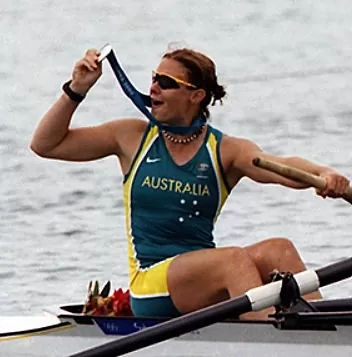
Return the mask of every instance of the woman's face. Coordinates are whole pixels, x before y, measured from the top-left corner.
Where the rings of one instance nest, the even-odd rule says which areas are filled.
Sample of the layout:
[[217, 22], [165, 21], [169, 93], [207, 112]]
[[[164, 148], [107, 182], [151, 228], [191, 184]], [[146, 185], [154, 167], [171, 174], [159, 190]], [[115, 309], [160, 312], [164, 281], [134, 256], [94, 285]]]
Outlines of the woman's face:
[[[152, 113], [157, 120], [163, 123], [174, 124], [189, 124], [188, 121], [193, 119], [192, 116], [189, 120], [188, 118], [192, 104], [191, 97], [195, 89], [181, 82], [189, 83], [189, 81], [186, 70], [179, 62], [172, 59], [164, 58], [155, 71], [152, 83], [150, 89], [150, 95], [152, 102]], [[174, 79], [182, 81], [177, 83]], [[164, 78], [168, 75], [172, 77]], [[192, 109], [194, 111], [194, 103]]]

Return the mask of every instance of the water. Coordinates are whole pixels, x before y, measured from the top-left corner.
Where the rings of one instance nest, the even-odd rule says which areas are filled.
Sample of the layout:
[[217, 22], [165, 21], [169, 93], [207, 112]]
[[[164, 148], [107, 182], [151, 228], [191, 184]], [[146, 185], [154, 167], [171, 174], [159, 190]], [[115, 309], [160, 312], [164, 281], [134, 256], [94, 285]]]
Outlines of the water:
[[[109, 158], [89, 163], [71, 163], [45, 160], [34, 155], [28, 147], [33, 132], [40, 118], [61, 93], [60, 86], [70, 77], [73, 65], [88, 48], [111, 44], [131, 79], [140, 90], [147, 92], [151, 74], [169, 43], [184, 44], [208, 54], [217, 64], [219, 81], [227, 86], [228, 95], [223, 106], [212, 107], [212, 124], [232, 135], [248, 137], [270, 153], [286, 155], [299, 155], [313, 161], [333, 166], [351, 178], [352, 142], [350, 138], [352, 107], [350, 98], [352, 91], [352, 57], [350, 16], [352, 9], [351, 1], [244, 1], [160, 1], [147, 4], [141, 0], [133, 0], [123, 6], [121, 1], [67, 1], [22, 0], [15, 2], [0, 0], [0, 41], [2, 52], [0, 67], [0, 170], [1, 174], [0, 197], [0, 315], [29, 314], [40, 312], [43, 306], [83, 301], [89, 279], [111, 280], [114, 287], [127, 286], [127, 264], [121, 189], [122, 177], [115, 159]], [[351, 223], [349, 205], [341, 200], [323, 200], [315, 196], [313, 190], [295, 191], [279, 187], [258, 185], [246, 179], [234, 190], [215, 229], [219, 246], [249, 244], [266, 237], [283, 236], [291, 238], [299, 249], [308, 266], [315, 268], [349, 256]], [[73, 121], [74, 126], [98, 124], [114, 118], [140, 115], [128, 99], [124, 97], [106, 62], [103, 76], [79, 108]], [[325, 297], [348, 296], [352, 291], [352, 284], [339, 284], [323, 289]]]

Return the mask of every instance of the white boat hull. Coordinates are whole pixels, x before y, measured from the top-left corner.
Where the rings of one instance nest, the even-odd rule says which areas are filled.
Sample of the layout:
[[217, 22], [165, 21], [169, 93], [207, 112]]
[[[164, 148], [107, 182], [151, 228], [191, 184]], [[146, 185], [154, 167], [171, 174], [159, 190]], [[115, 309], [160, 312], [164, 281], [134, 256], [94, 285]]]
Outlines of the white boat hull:
[[[153, 357], [157, 356], [180, 357], [249, 356], [271, 357], [275, 356], [310, 357], [315, 354], [320, 357], [337, 356], [351, 356], [352, 350], [352, 326], [345, 326], [344, 323], [332, 325], [334, 329], [320, 330], [309, 328], [294, 330], [282, 330], [278, 328], [271, 322], [257, 322], [229, 321], [216, 324], [130, 354], [128, 356], [141, 357]], [[59, 317], [52, 315], [40, 317], [2, 317], [0, 325], [0, 357], [64, 357], [124, 336], [113, 334], [118, 332], [118, 326], [113, 322], [117, 319], [101, 318], [101, 321], [70, 314]], [[136, 329], [143, 328], [144, 319], [129, 319]]]
[[[172, 357], [203, 357], [226, 356], [271, 357], [276, 356], [311, 357], [317, 354], [321, 357], [336, 356], [351, 356], [352, 349], [351, 342], [352, 331], [350, 326], [339, 329], [337, 338], [332, 334], [328, 332], [316, 334], [298, 333], [280, 334], [280, 336], [273, 330], [263, 326], [248, 326], [239, 328], [229, 329], [221, 340], [214, 340], [214, 329], [205, 328], [199, 331], [197, 335], [193, 334], [158, 344], [130, 354], [128, 356], [143, 357], [167, 356]], [[66, 335], [62, 331], [58, 333], [52, 331], [51, 333], [31, 336], [1, 341], [0, 350], [0, 355], [5, 357], [66, 357], [72, 354], [104, 343], [117, 337], [86, 337]], [[229, 341], [228, 334], [234, 334], [236, 341]], [[225, 330], [218, 325], [218, 333], [223, 334]], [[257, 340], [257, 336], [262, 336], [263, 341]], [[251, 336], [256, 339], [251, 341]], [[207, 337], [213, 338], [206, 341]], [[345, 339], [346, 343], [342, 344]]]

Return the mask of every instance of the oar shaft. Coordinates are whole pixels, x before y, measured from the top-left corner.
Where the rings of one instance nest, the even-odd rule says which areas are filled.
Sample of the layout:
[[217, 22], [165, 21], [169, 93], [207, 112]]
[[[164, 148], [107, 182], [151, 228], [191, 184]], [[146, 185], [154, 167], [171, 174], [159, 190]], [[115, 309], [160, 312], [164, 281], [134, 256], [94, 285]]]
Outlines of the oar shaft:
[[320, 287], [324, 287], [337, 281], [340, 281], [345, 279], [351, 277], [352, 267], [352, 257], [347, 259], [316, 270], [316, 273], [319, 279]]
[[[324, 189], [326, 185], [326, 182], [324, 178], [320, 177], [299, 169], [268, 160], [257, 157], [253, 160], [253, 164], [256, 166], [278, 174], [289, 179], [304, 183], [318, 189]], [[351, 204], [352, 204], [352, 189], [350, 186], [347, 193], [342, 198]]]

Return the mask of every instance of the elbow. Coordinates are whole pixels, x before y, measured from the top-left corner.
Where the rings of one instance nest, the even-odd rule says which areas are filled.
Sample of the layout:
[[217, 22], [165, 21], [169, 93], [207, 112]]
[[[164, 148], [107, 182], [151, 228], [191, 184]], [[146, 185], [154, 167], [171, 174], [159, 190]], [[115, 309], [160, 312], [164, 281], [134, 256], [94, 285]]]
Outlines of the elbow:
[[48, 158], [49, 157], [49, 153], [48, 150], [45, 150], [38, 145], [35, 141], [32, 141], [29, 146], [30, 150], [36, 154], [37, 155], [44, 158]]

